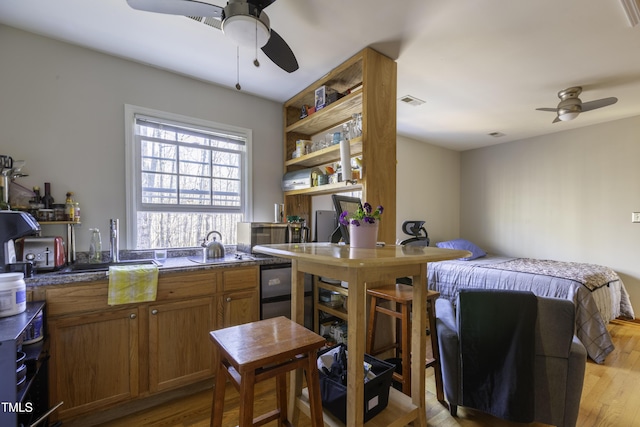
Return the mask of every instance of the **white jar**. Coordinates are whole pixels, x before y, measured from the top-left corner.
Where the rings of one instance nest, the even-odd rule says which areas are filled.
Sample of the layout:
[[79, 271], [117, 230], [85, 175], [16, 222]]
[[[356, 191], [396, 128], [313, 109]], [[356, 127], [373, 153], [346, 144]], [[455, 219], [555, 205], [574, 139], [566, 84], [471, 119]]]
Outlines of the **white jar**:
[[5, 317], [15, 315], [24, 312], [26, 309], [26, 286], [24, 280], [24, 274], [16, 272], [14, 273], [0, 273], [0, 317]]

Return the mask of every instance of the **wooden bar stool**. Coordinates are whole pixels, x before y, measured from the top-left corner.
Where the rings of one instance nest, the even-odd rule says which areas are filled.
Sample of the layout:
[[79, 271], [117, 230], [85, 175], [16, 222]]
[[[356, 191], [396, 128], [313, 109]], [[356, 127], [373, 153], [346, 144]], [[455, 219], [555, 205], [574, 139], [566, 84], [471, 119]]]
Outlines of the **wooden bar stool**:
[[[216, 378], [211, 421], [211, 426], [221, 426], [224, 407], [225, 384], [227, 376], [240, 394], [239, 427], [259, 426], [277, 419], [279, 426], [292, 424], [287, 420], [286, 372], [301, 368], [305, 370], [309, 397], [312, 426], [323, 426], [323, 420], [316, 352], [326, 343], [323, 337], [284, 317], [277, 317], [209, 332], [219, 359], [215, 369]], [[253, 415], [255, 383], [276, 377], [277, 408], [254, 419]]]
[[[393, 379], [402, 384], [402, 392], [411, 396], [411, 377], [410, 373], [411, 361], [410, 357], [411, 341], [411, 312], [413, 296], [412, 286], [399, 283], [393, 285], [389, 285], [368, 289], [367, 293], [371, 298], [371, 302], [367, 335], [367, 345], [366, 352], [373, 356], [392, 349], [396, 349], [396, 357], [400, 356], [402, 367], [402, 373], [394, 372]], [[439, 352], [435, 324], [435, 300], [439, 297], [439, 293], [434, 291], [427, 291], [427, 313], [429, 324], [432, 349], [432, 358], [426, 361], [425, 368], [434, 367], [437, 397], [439, 401], [444, 401], [444, 397], [441, 368], [439, 361]], [[376, 349], [375, 344], [375, 332], [378, 312], [396, 318], [396, 342]], [[378, 304], [389, 300], [395, 304], [395, 310], [383, 307]]]

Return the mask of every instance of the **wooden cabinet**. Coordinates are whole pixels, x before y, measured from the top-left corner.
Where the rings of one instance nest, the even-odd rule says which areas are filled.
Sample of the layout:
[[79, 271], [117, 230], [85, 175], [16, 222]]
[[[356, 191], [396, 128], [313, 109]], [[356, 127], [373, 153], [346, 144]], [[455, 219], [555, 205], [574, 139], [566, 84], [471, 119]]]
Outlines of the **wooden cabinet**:
[[251, 268], [252, 269], [236, 269], [223, 272], [223, 279], [222, 283], [223, 291], [218, 301], [218, 327], [222, 328], [259, 320], [259, 290], [253, 285], [259, 281], [259, 270]]
[[61, 318], [50, 318], [49, 323], [51, 361], [50, 378], [51, 403], [65, 401], [56, 414], [61, 418], [68, 418], [134, 398], [138, 395], [139, 360], [138, 343], [138, 334], [139, 310], [135, 307]]
[[51, 347], [50, 402], [65, 401], [53, 417], [66, 420], [114, 407], [137, 399], [159, 397], [165, 392], [194, 384], [213, 376], [214, 357], [209, 336], [210, 330], [259, 319], [259, 266], [234, 267], [184, 272], [169, 272], [160, 274], [156, 302], [111, 306], [107, 305], [108, 280], [43, 287], [38, 288], [38, 295], [47, 301]]
[[213, 297], [204, 297], [191, 300], [152, 305], [148, 306], [149, 330], [149, 389], [151, 393], [174, 388], [213, 376], [213, 356], [208, 335], [209, 331], [215, 329], [214, 320], [214, 308]]
[[[396, 210], [396, 93], [397, 67], [395, 61], [367, 47], [312, 84], [284, 104], [284, 173], [306, 168], [321, 167], [340, 160], [339, 146], [335, 145], [293, 159], [297, 140], [312, 140], [325, 132], [350, 120], [354, 113], [362, 113], [362, 135], [350, 141], [351, 155], [361, 157], [362, 163], [362, 177], [355, 185], [344, 182], [285, 192], [285, 215], [299, 215], [312, 222], [311, 198], [315, 195], [362, 190], [362, 200], [375, 205], [384, 205], [386, 218], [380, 224], [378, 240], [390, 242], [395, 242]], [[322, 86], [346, 95], [305, 118], [300, 118], [303, 106], [314, 105], [315, 90]]]

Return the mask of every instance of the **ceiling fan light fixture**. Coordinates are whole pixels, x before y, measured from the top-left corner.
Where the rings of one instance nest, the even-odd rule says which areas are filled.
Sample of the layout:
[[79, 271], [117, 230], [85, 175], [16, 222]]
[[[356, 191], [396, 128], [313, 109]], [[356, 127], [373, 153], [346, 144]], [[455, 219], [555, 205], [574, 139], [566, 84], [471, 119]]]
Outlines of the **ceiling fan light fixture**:
[[266, 13], [264, 13], [253, 4], [242, 1], [230, 1], [224, 9], [222, 16], [222, 24], [221, 28], [224, 34], [233, 40], [237, 45], [245, 47], [258, 48], [265, 46], [270, 37], [270, 22]]
[[269, 28], [256, 18], [244, 15], [239, 15], [228, 17], [224, 22], [222, 27], [224, 34], [233, 40], [238, 45], [246, 47], [262, 47], [267, 43], [270, 33]]
[[558, 118], [562, 121], [569, 121], [575, 119], [580, 113], [580, 109], [578, 108], [568, 108], [564, 109], [559, 109], [558, 112]]

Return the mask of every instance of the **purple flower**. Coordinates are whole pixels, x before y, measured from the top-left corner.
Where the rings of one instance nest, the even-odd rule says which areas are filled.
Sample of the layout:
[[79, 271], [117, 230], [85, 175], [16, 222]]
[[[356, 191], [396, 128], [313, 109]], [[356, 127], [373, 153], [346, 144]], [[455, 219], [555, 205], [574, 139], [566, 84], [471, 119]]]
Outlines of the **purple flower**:
[[375, 224], [381, 217], [384, 208], [379, 204], [375, 211], [372, 210], [372, 206], [366, 201], [363, 206], [358, 208], [355, 212], [350, 214], [348, 211], [343, 211], [339, 217], [339, 223], [346, 226], [351, 224], [355, 226], [359, 226], [364, 223], [369, 224]]
[[348, 225], [348, 220], [345, 218], [349, 215], [348, 211], [343, 211], [340, 215], [339, 222], [343, 225]]

